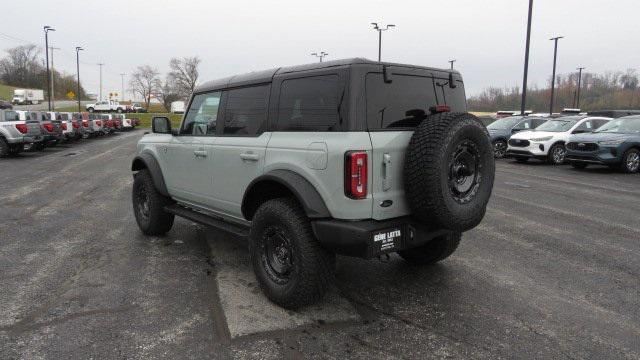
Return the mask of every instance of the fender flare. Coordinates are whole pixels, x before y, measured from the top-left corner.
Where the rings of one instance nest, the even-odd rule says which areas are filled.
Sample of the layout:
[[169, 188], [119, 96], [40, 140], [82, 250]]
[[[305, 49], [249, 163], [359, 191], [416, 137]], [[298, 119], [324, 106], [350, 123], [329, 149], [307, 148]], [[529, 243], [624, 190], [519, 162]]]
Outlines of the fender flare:
[[283, 186], [291, 192], [302, 206], [307, 216], [313, 219], [332, 217], [324, 201], [321, 196], [312, 184], [306, 179], [300, 175], [290, 170], [273, 170], [254, 179], [247, 187], [242, 200], [241, 211], [245, 218], [250, 219], [247, 215], [248, 208], [252, 195], [252, 191], [262, 184], [266, 182], [276, 183]]
[[137, 171], [145, 169], [148, 169], [152, 177], [156, 190], [161, 194], [165, 196], [169, 196], [165, 181], [159, 163], [153, 155], [149, 153], [142, 153], [134, 158], [132, 162], [131, 171]]

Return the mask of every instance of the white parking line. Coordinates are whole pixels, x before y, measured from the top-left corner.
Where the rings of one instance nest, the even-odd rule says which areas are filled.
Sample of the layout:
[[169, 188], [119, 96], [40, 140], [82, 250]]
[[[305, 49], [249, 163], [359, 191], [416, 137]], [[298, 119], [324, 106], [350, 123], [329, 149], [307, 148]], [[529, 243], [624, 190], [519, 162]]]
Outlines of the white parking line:
[[221, 306], [224, 313], [231, 338], [272, 331], [290, 329], [321, 323], [337, 323], [360, 320], [360, 317], [351, 303], [337, 293], [335, 289], [331, 290], [320, 303], [305, 308], [297, 311], [286, 310], [270, 302], [261, 291], [252, 269], [246, 244], [241, 240], [222, 234], [215, 230], [206, 229], [206, 238], [211, 250], [212, 258], [215, 268]]

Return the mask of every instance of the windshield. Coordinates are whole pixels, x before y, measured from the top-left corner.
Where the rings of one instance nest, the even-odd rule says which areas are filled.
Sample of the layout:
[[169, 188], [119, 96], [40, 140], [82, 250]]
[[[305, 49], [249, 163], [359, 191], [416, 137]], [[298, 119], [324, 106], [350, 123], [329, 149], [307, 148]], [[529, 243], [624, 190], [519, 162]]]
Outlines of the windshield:
[[635, 134], [640, 133], [640, 117], [636, 117], [634, 118], [621, 118], [613, 120], [604, 125], [598, 129], [593, 132], [599, 133], [616, 133]]
[[535, 129], [537, 131], [560, 132], [564, 132], [567, 131], [576, 124], [579, 120], [563, 119], [556, 119], [554, 120], [550, 120], [544, 123]]
[[507, 118], [502, 118], [495, 121], [486, 127], [490, 130], [500, 130], [509, 129], [516, 125], [522, 118], [520, 117], [505, 117]]

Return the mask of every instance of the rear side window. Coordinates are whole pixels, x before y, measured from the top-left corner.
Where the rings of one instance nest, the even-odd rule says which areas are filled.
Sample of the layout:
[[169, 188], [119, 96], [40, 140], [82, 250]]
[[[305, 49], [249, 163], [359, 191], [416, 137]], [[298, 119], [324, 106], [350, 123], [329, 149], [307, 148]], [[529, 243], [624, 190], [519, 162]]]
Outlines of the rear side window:
[[263, 131], [267, 113], [269, 89], [268, 85], [259, 86], [236, 89], [225, 91], [227, 95], [227, 100], [224, 115], [224, 125], [223, 134], [242, 136], [259, 134]]
[[5, 111], [4, 114], [4, 120], [7, 121], [19, 121], [19, 115], [17, 112], [13, 111]]
[[343, 98], [340, 86], [340, 78], [336, 75], [325, 75], [305, 78], [285, 80], [281, 86], [278, 113], [277, 129], [281, 131], [318, 131], [323, 132], [339, 130], [339, 105]]
[[397, 74], [393, 74], [392, 83], [385, 83], [381, 73], [369, 73], [366, 77], [367, 122], [369, 130], [374, 130], [394, 128], [414, 128], [430, 113], [429, 108], [438, 104], [449, 105], [452, 111], [466, 111], [466, 102], [462, 83], [457, 82], [457, 88], [451, 89], [448, 85], [448, 79], [435, 79], [435, 82], [431, 77]]

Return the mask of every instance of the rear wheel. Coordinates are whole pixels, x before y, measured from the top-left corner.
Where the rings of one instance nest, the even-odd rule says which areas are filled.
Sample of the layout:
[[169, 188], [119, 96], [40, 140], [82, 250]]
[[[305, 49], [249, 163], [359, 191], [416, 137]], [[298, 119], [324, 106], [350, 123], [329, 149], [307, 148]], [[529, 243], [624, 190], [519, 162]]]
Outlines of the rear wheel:
[[494, 152], [494, 156], [499, 159], [503, 158], [506, 156], [507, 146], [507, 142], [504, 140], [497, 140], [493, 142]]
[[263, 203], [258, 209], [253, 217], [250, 233], [250, 251], [253, 268], [262, 289], [266, 296], [275, 303], [285, 308], [295, 308], [314, 303], [321, 299], [333, 280], [333, 269], [335, 265], [335, 255], [321, 247], [312, 231], [310, 222], [301, 207], [293, 198], [278, 198]]
[[0, 157], [5, 157], [9, 155], [10, 153], [10, 147], [6, 140], [4, 138], [0, 137]]
[[562, 144], [554, 144], [549, 150], [547, 161], [551, 164], [554, 165], [560, 165], [564, 163], [565, 162], [566, 150], [564, 145]]
[[460, 243], [461, 237], [461, 233], [452, 233], [438, 237], [417, 248], [398, 251], [398, 253], [405, 261], [418, 265], [430, 265], [445, 259], [454, 253]]
[[587, 163], [579, 162], [571, 162], [571, 166], [576, 169], [585, 169], [588, 165]]
[[623, 160], [620, 166], [621, 170], [626, 173], [635, 173], [639, 171], [640, 167], [640, 151], [637, 149], [628, 149], [623, 156]]
[[91, 107], [87, 109], [89, 113], [93, 113], [94, 112], [94, 108], [91, 108]]
[[141, 231], [146, 235], [163, 235], [171, 229], [174, 222], [175, 215], [165, 212], [164, 207], [173, 203], [171, 199], [160, 194], [156, 189], [149, 171], [144, 168], [134, 175], [133, 189], [132, 194], [132, 201], [135, 218]]

